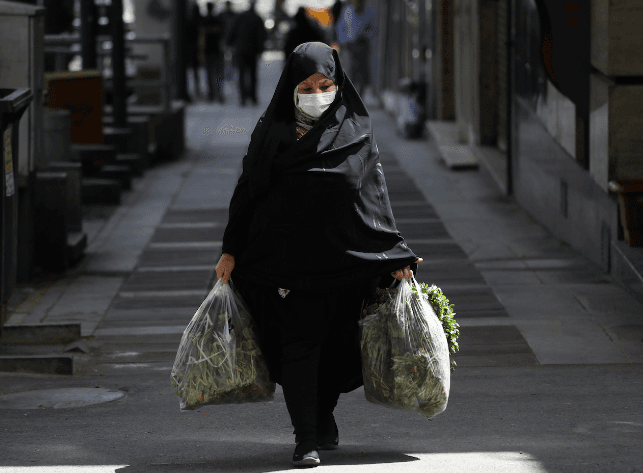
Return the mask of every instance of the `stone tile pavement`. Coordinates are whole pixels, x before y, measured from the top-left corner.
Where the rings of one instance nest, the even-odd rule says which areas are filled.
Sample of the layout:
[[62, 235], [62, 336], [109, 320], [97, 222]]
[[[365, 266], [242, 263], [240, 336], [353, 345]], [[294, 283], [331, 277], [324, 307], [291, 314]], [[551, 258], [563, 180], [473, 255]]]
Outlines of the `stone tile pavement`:
[[[375, 132], [381, 151], [393, 154], [431, 205], [447, 231], [465, 254], [467, 260], [484, 279], [484, 284], [477, 283], [467, 290], [467, 298], [480, 290], [490, 290], [508, 318], [504, 319], [486, 316], [482, 319], [465, 317], [460, 313], [463, 336], [471, 326], [514, 325], [525, 339], [540, 364], [640, 363], [643, 359], [643, 331], [640, 323], [643, 305], [579, 253], [555, 238], [509, 198], [499, 193], [490, 177], [477, 171], [451, 171], [439, 159], [433, 143], [426, 141], [403, 141], [396, 137], [390, 119], [381, 111], [372, 112]], [[441, 283], [441, 274], [435, 274], [433, 280], [449, 296], [448, 283]], [[428, 259], [421, 247], [411, 246], [419, 255]], [[460, 311], [457, 297], [452, 297], [456, 312]], [[423, 280], [423, 267], [418, 267], [418, 279]], [[388, 165], [383, 166], [388, 179]]]
[[[507, 343], [515, 347], [522, 363], [629, 363], [643, 361], [643, 353], [637, 340], [643, 307], [598, 268], [552, 236], [506, 196], [501, 195], [487, 176], [477, 171], [452, 171], [439, 161], [434, 145], [426, 141], [407, 141], [396, 136], [392, 121], [383, 111], [371, 106], [373, 127], [380, 152], [397, 226], [415, 252], [426, 260], [418, 268], [417, 280], [440, 286], [455, 306], [456, 316], [463, 328], [458, 362], [471, 366], [514, 362], [503, 347]], [[228, 103], [222, 106], [200, 102], [190, 107], [186, 116], [188, 151], [183, 159], [151, 169], [91, 239], [84, 262], [41, 294], [37, 305], [30, 297], [19, 307], [10, 323], [82, 322], [83, 336], [111, 333], [126, 326], [131, 330], [170, 323], [178, 334], [215, 280], [214, 269], [227, 219], [227, 207], [240, 170], [240, 163], [252, 130], [263, 107], [238, 108], [233, 90], [227, 89]], [[281, 69], [278, 61], [264, 66], [261, 84], [265, 107]]]

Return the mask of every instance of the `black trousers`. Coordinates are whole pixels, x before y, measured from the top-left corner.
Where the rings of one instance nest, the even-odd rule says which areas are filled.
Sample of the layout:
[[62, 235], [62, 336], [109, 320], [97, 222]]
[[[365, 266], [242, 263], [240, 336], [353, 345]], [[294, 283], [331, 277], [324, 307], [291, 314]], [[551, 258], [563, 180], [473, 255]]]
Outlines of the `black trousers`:
[[208, 87], [208, 97], [210, 101], [219, 100], [221, 101], [224, 97], [223, 92], [224, 70], [224, 58], [222, 52], [216, 52], [211, 54], [206, 55], [206, 67]]
[[257, 104], [257, 97], [256, 93], [257, 85], [257, 63], [258, 59], [256, 55], [239, 54], [237, 57], [237, 63], [239, 75], [238, 80], [240, 95], [240, 99], [243, 105], [248, 98]]
[[238, 278], [232, 282], [247, 304], [253, 318], [257, 322], [260, 346], [266, 357], [273, 379], [282, 386], [286, 404], [296, 434], [300, 441], [316, 439], [318, 430], [325, 433], [341, 393], [350, 391], [362, 385], [358, 322], [364, 298], [370, 296], [376, 284], [375, 280], [358, 285], [321, 293], [292, 290], [284, 299], [278, 293], [277, 288], [249, 284]]

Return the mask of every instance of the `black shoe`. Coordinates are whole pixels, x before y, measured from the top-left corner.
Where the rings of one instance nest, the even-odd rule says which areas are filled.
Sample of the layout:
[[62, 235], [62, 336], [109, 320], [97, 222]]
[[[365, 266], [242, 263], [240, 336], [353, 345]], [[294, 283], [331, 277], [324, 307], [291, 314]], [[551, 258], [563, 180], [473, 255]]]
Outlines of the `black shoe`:
[[316, 446], [316, 442], [312, 441], [304, 441], [297, 444], [293, 457], [293, 466], [312, 467], [319, 465], [320, 461]]
[[317, 444], [318, 450], [333, 450], [338, 447], [339, 439], [338, 428], [333, 415], [331, 413], [331, 421], [325, 431], [319, 432], [317, 439]]
[[[333, 415], [331, 414], [330, 422], [326, 428], [322, 427], [323, 431], [318, 432], [316, 445], [318, 450], [334, 450], [338, 448], [339, 440], [338, 428]], [[295, 430], [294, 434], [296, 435], [295, 440], [296, 443], [300, 443], [301, 441], [297, 434]]]

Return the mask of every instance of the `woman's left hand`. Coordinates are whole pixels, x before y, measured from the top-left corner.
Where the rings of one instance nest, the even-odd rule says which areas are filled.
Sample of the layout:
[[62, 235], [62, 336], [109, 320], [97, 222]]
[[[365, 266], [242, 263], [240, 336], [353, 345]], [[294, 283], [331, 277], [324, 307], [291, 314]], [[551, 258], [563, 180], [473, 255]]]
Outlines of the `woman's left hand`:
[[[392, 273], [391, 274], [394, 278], [400, 281], [402, 281], [402, 279], [409, 279], [414, 276], [409, 264], [406, 268], [405, 268]], [[423, 259], [422, 258], [418, 258], [415, 263], [419, 263], [423, 261]]]

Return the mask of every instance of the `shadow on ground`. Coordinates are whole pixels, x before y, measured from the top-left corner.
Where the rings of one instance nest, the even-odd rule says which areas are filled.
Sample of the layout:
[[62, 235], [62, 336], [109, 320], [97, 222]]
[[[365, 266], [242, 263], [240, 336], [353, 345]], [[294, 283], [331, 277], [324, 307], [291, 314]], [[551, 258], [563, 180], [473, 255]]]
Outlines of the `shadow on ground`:
[[[143, 465], [132, 465], [114, 470], [121, 473], [146, 473], [154, 471], [165, 473], [178, 473], [200, 471], [233, 472], [267, 472], [288, 471], [293, 469], [290, 459], [294, 450], [294, 445], [273, 444], [242, 442], [228, 444], [217, 442], [215, 455], [208, 455], [206, 451], [201, 459], [190, 461], [179, 459], [174, 462], [170, 460], [164, 460]], [[378, 465], [419, 461], [419, 458], [395, 450], [377, 451], [366, 451], [369, 447], [358, 445], [349, 445], [333, 451], [320, 451], [320, 458], [323, 466], [335, 467], [365, 465]], [[235, 454], [234, 456], [220, 457], [222, 451]]]

